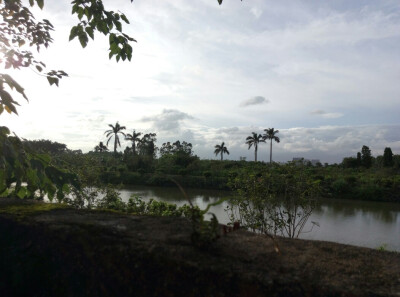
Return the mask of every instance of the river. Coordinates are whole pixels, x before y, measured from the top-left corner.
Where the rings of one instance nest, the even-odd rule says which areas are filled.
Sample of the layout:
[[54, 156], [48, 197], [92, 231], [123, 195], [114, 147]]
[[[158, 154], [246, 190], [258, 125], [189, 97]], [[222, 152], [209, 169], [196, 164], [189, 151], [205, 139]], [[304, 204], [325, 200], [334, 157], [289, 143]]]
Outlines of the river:
[[[304, 229], [306, 231], [310, 229], [312, 221], [318, 222], [319, 227], [314, 227], [312, 231], [308, 233], [302, 233], [299, 238], [329, 241], [372, 248], [384, 247], [387, 250], [400, 251], [400, 204], [352, 200], [332, 199], [320, 199], [320, 203], [309, 219], [307, 224]], [[121, 197], [124, 201], [128, 201], [129, 197], [133, 194], [142, 197], [144, 201], [151, 198], [181, 205], [187, 203], [185, 198], [178, 188], [133, 186], [120, 189]], [[207, 204], [215, 202], [221, 198], [225, 198], [231, 196], [232, 192], [198, 189], [184, 189], [193, 203], [197, 205], [202, 209], [206, 208]], [[229, 219], [225, 209], [228, 202], [224, 202], [223, 204], [215, 206], [210, 209], [217, 217], [220, 223], [228, 223]]]

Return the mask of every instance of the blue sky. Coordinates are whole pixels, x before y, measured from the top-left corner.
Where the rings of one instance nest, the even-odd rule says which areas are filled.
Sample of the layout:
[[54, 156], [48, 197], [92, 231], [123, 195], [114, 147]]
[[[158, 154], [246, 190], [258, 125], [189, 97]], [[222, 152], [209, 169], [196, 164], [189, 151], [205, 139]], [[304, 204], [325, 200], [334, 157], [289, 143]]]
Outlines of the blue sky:
[[[76, 21], [70, 14], [70, 1], [48, 1], [40, 16], [50, 19], [55, 26], [54, 42], [48, 50], [41, 52], [39, 57], [52, 69], [64, 69], [70, 77], [63, 79], [59, 88], [50, 87], [43, 78], [28, 70], [11, 72], [26, 89], [30, 103], [21, 102], [20, 116], [0, 116], [0, 124], [7, 125], [20, 136], [30, 139], [49, 139], [67, 144], [69, 148], [89, 151], [100, 141], [105, 141], [104, 131], [118, 120], [129, 131], [157, 132], [159, 146], [166, 141], [184, 140], [192, 143], [196, 154], [203, 158], [215, 159], [214, 146], [224, 141], [231, 153], [227, 159], [237, 159], [241, 156], [253, 159], [253, 149], [248, 150], [244, 139], [253, 132], [262, 133], [264, 129], [272, 127], [280, 130], [281, 143], [273, 145], [273, 158], [277, 161], [287, 161], [295, 157], [319, 159], [323, 162], [340, 162], [344, 156], [356, 155], [364, 144], [371, 148], [374, 155], [382, 154], [385, 147], [390, 146], [396, 155], [400, 153], [400, 3], [396, 1], [305, 1], [225, 0], [221, 6], [214, 0], [134, 1], [114, 0], [104, 2], [107, 8], [123, 11], [132, 22], [124, 30], [139, 41], [134, 46], [132, 61], [123, 63], [108, 59], [107, 39], [98, 34], [84, 51], [77, 41], [68, 42], [69, 29]], [[270, 147], [263, 143], [259, 150], [259, 160], [268, 160]], [[122, 142], [122, 150], [129, 143]]]

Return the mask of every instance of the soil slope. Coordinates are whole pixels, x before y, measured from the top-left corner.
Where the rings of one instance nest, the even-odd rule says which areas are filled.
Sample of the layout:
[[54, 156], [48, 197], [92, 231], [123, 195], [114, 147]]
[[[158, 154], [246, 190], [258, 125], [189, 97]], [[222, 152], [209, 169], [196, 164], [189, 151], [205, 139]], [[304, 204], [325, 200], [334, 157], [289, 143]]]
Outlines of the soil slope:
[[282, 253], [277, 254], [270, 239], [241, 230], [224, 235], [207, 250], [195, 248], [190, 241], [191, 225], [187, 220], [167, 217], [146, 217], [99, 211], [83, 211], [12, 199], [0, 198], [0, 296], [386, 296], [400, 296], [400, 254], [325, 242], [285, 239], [276, 240]]

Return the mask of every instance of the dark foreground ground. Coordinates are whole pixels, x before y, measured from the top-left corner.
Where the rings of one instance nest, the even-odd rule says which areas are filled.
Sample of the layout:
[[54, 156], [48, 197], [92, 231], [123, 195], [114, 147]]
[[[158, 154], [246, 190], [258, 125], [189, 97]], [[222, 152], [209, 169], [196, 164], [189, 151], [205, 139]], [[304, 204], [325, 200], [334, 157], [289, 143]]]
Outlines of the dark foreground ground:
[[277, 240], [282, 254], [277, 254], [270, 239], [240, 230], [224, 235], [208, 250], [197, 249], [190, 243], [191, 224], [184, 219], [161, 217], [143, 217], [96, 211], [82, 211], [60, 208], [56, 209], [36, 203], [32, 204], [18, 200], [0, 198], [0, 296], [239, 296], [400, 296], [400, 254], [325, 242], [283, 239]]

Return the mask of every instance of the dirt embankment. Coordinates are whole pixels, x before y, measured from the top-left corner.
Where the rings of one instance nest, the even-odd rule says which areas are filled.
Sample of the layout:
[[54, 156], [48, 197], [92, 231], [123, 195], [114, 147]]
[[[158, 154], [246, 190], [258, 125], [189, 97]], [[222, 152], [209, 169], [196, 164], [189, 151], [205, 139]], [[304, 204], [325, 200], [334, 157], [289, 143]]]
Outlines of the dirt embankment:
[[221, 237], [209, 250], [199, 250], [190, 243], [191, 224], [184, 219], [161, 217], [140, 217], [100, 211], [83, 211], [32, 204], [0, 197], [0, 296], [386, 296], [400, 296], [400, 254], [325, 242], [282, 239], [277, 240], [282, 254], [277, 254], [270, 239], [240, 230]]

